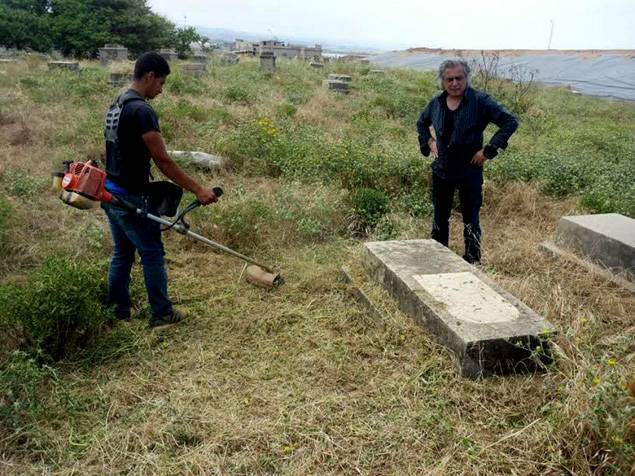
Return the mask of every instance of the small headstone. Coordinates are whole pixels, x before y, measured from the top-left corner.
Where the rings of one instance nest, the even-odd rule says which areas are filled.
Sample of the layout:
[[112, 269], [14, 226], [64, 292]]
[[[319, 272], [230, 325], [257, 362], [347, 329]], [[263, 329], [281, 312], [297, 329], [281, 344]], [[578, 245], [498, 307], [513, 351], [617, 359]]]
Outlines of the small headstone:
[[133, 78], [133, 73], [124, 73], [114, 72], [110, 73], [110, 77], [109, 84], [113, 87], [117, 87], [117, 88], [125, 86], [132, 82]]
[[80, 67], [79, 62], [67, 61], [49, 61], [48, 66], [49, 70], [66, 70], [74, 72], [80, 72]]
[[317, 69], [318, 68], [323, 68], [324, 66], [323, 64], [315, 61], [312, 61], [310, 64], [310, 66]]
[[369, 71], [369, 74], [376, 75], [381, 75], [385, 74], [385, 70], [375, 69]]
[[204, 75], [207, 71], [207, 65], [204, 63], [182, 63], [182, 68], [185, 73], [195, 76], [200, 76]]
[[260, 69], [268, 73], [272, 73], [275, 72], [276, 66], [276, 57], [273, 52], [269, 51], [262, 51], [259, 56], [260, 62]]
[[324, 88], [329, 90], [338, 92], [343, 93], [349, 93], [349, 82], [338, 80], [327, 79], [322, 82]]
[[352, 77], [349, 75], [332, 73], [328, 75], [328, 79], [331, 80], [339, 81], [350, 82], [352, 81]]
[[99, 55], [101, 64], [105, 66], [112, 62], [121, 61], [127, 61], [128, 57], [128, 50], [124, 46], [116, 44], [106, 44], [103, 48], [99, 48]]
[[197, 54], [193, 56], [192, 56], [190, 60], [194, 63], [198, 63], [207, 65], [208, 64], [210, 60], [208, 56], [203, 54]]
[[217, 172], [223, 170], [227, 167], [228, 161], [226, 158], [198, 151], [169, 151], [169, 155], [176, 158], [186, 158], [199, 167], [211, 170]]
[[165, 60], [169, 62], [174, 61], [178, 59], [178, 53], [175, 51], [171, 49], [160, 49], [157, 53], [165, 59]]
[[402, 241], [368, 242], [364, 244], [363, 263], [371, 276], [386, 288], [396, 301], [400, 309], [434, 334], [459, 357], [461, 375], [472, 378], [535, 369], [551, 361], [548, 339], [554, 332], [554, 328], [544, 319], [513, 296], [500, 288], [483, 273], [434, 240], [410, 240]]
[[238, 64], [239, 60], [239, 56], [237, 54], [231, 53], [223, 53], [220, 58], [221, 60], [221, 64], [228, 65]]
[[635, 219], [614, 213], [606, 214], [571, 216], [561, 217], [557, 227], [554, 242], [557, 247], [572, 253], [581, 258], [592, 263], [608, 269], [614, 273], [622, 275], [631, 282], [635, 282]]

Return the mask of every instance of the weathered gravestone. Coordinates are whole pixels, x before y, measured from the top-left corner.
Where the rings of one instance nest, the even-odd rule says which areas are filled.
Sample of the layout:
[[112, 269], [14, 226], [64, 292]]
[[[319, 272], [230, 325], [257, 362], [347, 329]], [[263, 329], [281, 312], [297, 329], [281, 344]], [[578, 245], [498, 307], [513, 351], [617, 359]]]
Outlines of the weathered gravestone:
[[324, 88], [333, 91], [343, 93], [349, 93], [349, 82], [337, 80], [327, 79], [322, 82]]
[[349, 75], [332, 73], [328, 75], [328, 80], [350, 82], [352, 81], [352, 77]]
[[310, 66], [317, 69], [318, 68], [323, 68], [324, 66], [323, 64], [315, 61], [312, 61], [310, 64]]
[[103, 48], [99, 48], [99, 56], [101, 64], [105, 66], [112, 62], [123, 61], [127, 61], [128, 57], [128, 50], [124, 46], [116, 44], [106, 44]]
[[178, 59], [178, 53], [175, 51], [171, 49], [160, 49], [157, 53], [165, 59], [165, 60], [169, 62], [174, 61]]
[[198, 54], [194, 55], [190, 58], [191, 62], [195, 63], [208, 64], [210, 60], [210, 59], [207, 55], [203, 54]]
[[221, 54], [220, 61], [221, 59], [221, 64], [228, 65], [238, 64], [239, 62], [239, 56], [235, 54], [230, 52], [226, 52], [226, 53]]
[[181, 65], [184, 73], [195, 76], [200, 76], [204, 75], [207, 71], [207, 65], [204, 63], [184, 63]]
[[371, 276], [385, 287], [396, 301], [401, 310], [430, 331], [445, 345], [458, 355], [461, 375], [470, 378], [540, 369], [545, 364], [551, 362], [548, 337], [554, 334], [554, 327], [519, 300], [499, 287], [483, 273], [434, 240], [410, 240], [402, 241], [368, 242], [364, 245], [363, 264]]
[[261, 70], [262, 70], [268, 73], [274, 73], [276, 68], [276, 57], [273, 52], [269, 51], [262, 51], [259, 56]]
[[110, 77], [109, 84], [113, 87], [122, 87], [127, 85], [131, 83], [133, 79], [133, 74], [129, 72], [111, 72]]
[[47, 63], [49, 70], [65, 70], [78, 73], [80, 71], [80, 67], [79, 62], [71, 61], [51, 61]]
[[553, 243], [545, 242], [541, 246], [555, 255], [573, 259], [593, 271], [603, 274], [607, 271], [611, 274], [606, 276], [635, 292], [635, 220], [619, 214], [611, 213], [605, 214], [570, 216], [562, 217], [559, 221]]
[[187, 159], [197, 166], [203, 168], [216, 172], [219, 172], [227, 168], [229, 161], [224, 157], [214, 155], [199, 151], [179, 151], [175, 150], [173, 151], [169, 151], [169, 155], [175, 158]]

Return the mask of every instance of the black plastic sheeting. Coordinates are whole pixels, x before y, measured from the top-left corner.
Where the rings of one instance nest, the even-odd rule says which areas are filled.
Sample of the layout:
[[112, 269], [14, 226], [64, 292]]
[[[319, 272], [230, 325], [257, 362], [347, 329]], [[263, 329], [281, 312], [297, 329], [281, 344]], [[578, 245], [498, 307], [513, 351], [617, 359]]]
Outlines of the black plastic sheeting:
[[[498, 66], [499, 73], [505, 77], [514, 77], [510, 72], [513, 67], [520, 67], [525, 73], [534, 72], [534, 82], [568, 87], [572, 90], [583, 94], [631, 101], [635, 101], [635, 54], [630, 56], [618, 54], [592, 52], [585, 57], [584, 53], [536, 54], [537, 55], [525, 54], [517, 56], [500, 56]], [[373, 63], [387, 67], [410, 68], [420, 70], [437, 70], [442, 61], [456, 56], [411, 52], [388, 52], [368, 57]], [[469, 62], [482, 63], [481, 56], [466, 56], [461, 57]]]

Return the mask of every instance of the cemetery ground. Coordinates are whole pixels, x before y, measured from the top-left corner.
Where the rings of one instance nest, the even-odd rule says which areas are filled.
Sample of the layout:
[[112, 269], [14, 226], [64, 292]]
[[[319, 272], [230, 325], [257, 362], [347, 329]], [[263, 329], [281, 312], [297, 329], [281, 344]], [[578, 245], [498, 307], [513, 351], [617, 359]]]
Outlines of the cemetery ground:
[[[370, 474], [626, 474], [634, 468], [635, 408], [628, 387], [635, 377], [634, 295], [577, 267], [543, 255], [537, 246], [552, 235], [561, 215], [612, 211], [635, 217], [635, 106], [572, 95], [567, 90], [534, 88], [524, 92], [504, 81], [491, 85], [493, 95], [520, 117], [521, 125], [507, 151], [486, 165], [483, 271], [556, 326], [555, 363], [542, 373], [470, 380], [457, 376], [455, 356], [399, 311], [383, 291], [356, 275], [383, 314], [373, 318], [350, 297], [348, 285], [338, 279], [342, 263], [355, 268], [363, 240], [426, 238], [430, 230], [429, 160], [420, 157], [414, 127], [419, 111], [437, 91], [432, 74], [397, 70], [371, 76], [367, 65], [331, 62], [319, 71], [302, 62], [279, 60], [275, 74], [261, 73], [255, 60], [225, 66], [214, 60], [205, 76], [189, 77], [176, 66], [162, 95], [154, 101], [169, 149], [200, 150], [228, 157], [232, 165], [226, 173], [214, 176], [181, 160], [182, 165], [204, 182], [224, 186], [222, 202], [193, 212], [191, 228], [283, 270], [287, 284], [273, 292], [250, 286], [240, 276], [244, 264], [174, 233], [164, 235], [172, 296], [188, 318], [181, 324], [151, 331], [146, 328], [148, 313], [139, 266], [135, 266], [133, 280], [135, 307], [132, 323], [114, 323], [101, 306], [111, 244], [102, 210], [79, 211], [63, 205], [50, 191], [50, 175], [64, 161], [99, 157], [102, 149], [102, 116], [117, 92], [108, 84], [109, 71], [94, 62], [81, 63], [82, 72], [50, 71], [41, 60], [28, 59], [26, 63], [0, 65], [0, 370], [0, 473], [93, 473]], [[321, 88], [321, 82], [330, 72], [353, 76], [347, 96]], [[453, 216], [451, 248], [461, 255], [462, 233], [458, 211]], [[64, 335], [52, 321], [61, 317], [78, 324]]]

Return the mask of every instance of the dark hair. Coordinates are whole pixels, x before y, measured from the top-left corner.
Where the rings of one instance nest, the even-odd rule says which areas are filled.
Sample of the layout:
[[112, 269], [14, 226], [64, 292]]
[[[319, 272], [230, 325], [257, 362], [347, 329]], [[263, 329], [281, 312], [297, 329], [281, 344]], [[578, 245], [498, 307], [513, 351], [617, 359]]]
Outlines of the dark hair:
[[148, 52], [141, 55], [136, 61], [134, 71], [134, 79], [141, 79], [146, 73], [153, 72], [156, 77], [165, 77], [170, 74], [170, 68], [168, 62], [161, 56], [157, 53], [153, 52]]

